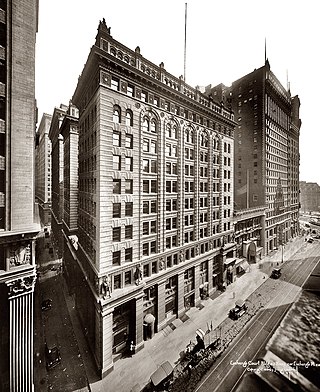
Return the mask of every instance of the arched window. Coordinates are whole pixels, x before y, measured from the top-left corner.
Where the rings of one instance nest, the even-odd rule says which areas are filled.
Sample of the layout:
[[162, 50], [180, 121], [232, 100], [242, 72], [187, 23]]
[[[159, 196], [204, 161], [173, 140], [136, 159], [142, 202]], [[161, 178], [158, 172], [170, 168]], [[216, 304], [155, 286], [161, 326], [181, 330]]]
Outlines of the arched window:
[[202, 133], [200, 137], [200, 145], [203, 147], [207, 147], [208, 142], [207, 135], [204, 133]]
[[119, 106], [115, 105], [113, 109], [113, 122], [116, 123], [120, 123], [121, 121], [121, 110]]
[[144, 118], [143, 125], [142, 124], [143, 131], [148, 132], [149, 130], [149, 120], [146, 118]]
[[167, 124], [166, 129], [166, 136], [167, 138], [171, 138], [171, 125], [169, 124]]
[[132, 126], [133, 124], [133, 115], [131, 110], [127, 109], [126, 112], [126, 125], [128, 126]]
[[190, 134], [190, 142], [193, 143], [194, 143], [194, 133], [191, 129]]
[[189, 142], [189, 130], [187, 130], [189, 129], [185, 130], [184, 134], [184, 138], [185, 142]]
[[154, 119], [152, 119], [150, 125], [150, 131], [153, 133], [157, 133], [156, 122]]
[[172, 138], [176, 139], [178, 138], [178, 134], [176, 125], [173, 125], [172, 130]]

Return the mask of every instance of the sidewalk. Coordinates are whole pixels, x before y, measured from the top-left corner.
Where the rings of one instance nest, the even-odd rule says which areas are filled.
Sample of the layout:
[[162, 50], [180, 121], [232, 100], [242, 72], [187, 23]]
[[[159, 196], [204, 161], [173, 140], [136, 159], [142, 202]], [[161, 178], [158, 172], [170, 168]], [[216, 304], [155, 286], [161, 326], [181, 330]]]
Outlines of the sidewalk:
[[[186, 312], [186, 316], [183, 320], [177, 319], [163, 330], [158, 333], [150, 340], [144, 342], [144, 348], [132, 357], [121, 359], [115, 362], [113, 372], [102, 380], [98, 379], [92, 364], [92, 359], [71, 301], [67, 301], [70, 314], [77, 338], [81, 354], [84, 361], [91, 392], [109, 391], [120, 392], [140, 391], [150, 380], [150, 376], [163, 362], [168, 361], [174, 366], [178, 363], [181, 354], [185, 349], [190, 340], [195, 341], [195, 332], [198, 327], [206, 332], [209, 324], [214, 329], [220, 325], [224, 319], [228, 318], [228, 313], [238, 299], [247, 299], [269, 276], [271, 270], [277, 263], [281, 264], [282, 256], [282, 248], [273, 254], [264, 258], [256, 264], [252, 264], [249, 271], [240, 277], [233, 283], [228, 286], [225, 292], [214, 298], [201, 301], [201, 306], [192, 308]], [[294, 241], [290, 242], [283, 248], [283, 261], [287, 261], [304, 243], [304, 237], [299, 237]]]

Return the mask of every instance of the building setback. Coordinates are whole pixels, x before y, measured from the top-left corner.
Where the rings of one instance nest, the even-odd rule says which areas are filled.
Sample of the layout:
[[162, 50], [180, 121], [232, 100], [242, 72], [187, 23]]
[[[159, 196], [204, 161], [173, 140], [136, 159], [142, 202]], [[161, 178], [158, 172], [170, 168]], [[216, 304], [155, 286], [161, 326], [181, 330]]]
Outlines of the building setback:
[[234, 167], [235, 211], [240, 210], [261, 207], [265, 207], [265, 226], [262, 231], [261, 245], [267, 254], [299, 233], [299, 135], [301, 123], [299, 116], [300, 102], [298, 96], [292, 97], [289, 91], [284, 88], [270, 69], [269, 61], [267, 59], [265, 65], [232, 83], [232, 87], [227, 89], [222, 84], [210, 91], [212, 96], [217, 95], [226, 105], [232, 107], [237, 125], [235, 133], [234, 154]]
[[129, 342], [133, 341], [137, 350], [143, 349], [144, 340], [150, 338], [177, 317], [182, 317], [190, 307], [198, 305], [201, 298], [212, 293], [227, 280], [231, 282], [236, 278], [226, 266], [235, 259], [236, 249], [233, 234], [233, 138], [235, 125], [232, 112], [185, 83], [182, 77], [176, 78], [166, 71], [162, 62], [158, 67], [143, 57], [138, 46], [134, 52], [113, 39], [104, 19], [99, 25], [95, 43], [92, 47], [72, 100], [79, 110], [79, 153], [78, 236], [64, 236], [64, 271], [69, 280], [69, 290], [75, 293], [76, 306], [101, 375], [105, 375], [112, 370], [114, 360], [124, 352]]
[[49, 138], [49, 132], [52, 116], [48, 114], [43, 114], [37, 133], [38, 144], [36, 148], [36, 182], [35, 195], [39, 205], [40, 219], [43, 225], [49, 225], [51, 221], [51, 147], [51, 142]]
[[35, 204], [35, 142], [36, 136], [35, 127], [36, 123], [35, 90], [35, 44], [38, 21], [38, 0], [21, 1], [13, 0], [8, 1], [0, 0], [0, 176], [0, 312], [1, 316], [0, 327], [0, 391], [33, 391], [33, 337], [34, 333], [33, 314], [33, 296], [36, 277], [35, 258], [35, 238], [40, 229], [38, 208]]

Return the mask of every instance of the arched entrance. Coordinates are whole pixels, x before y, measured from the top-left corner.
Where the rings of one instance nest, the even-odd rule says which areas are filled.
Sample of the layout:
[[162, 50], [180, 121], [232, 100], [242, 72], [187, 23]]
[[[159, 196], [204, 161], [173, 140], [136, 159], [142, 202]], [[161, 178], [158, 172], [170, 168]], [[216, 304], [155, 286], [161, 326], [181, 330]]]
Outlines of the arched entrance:
[[256, 244], [253, 242], [251, 242], [248, 248], [248, 250], [247, 259], [249, 263], [256, 263], [256, 259], [257, 249]]
[[154, 335], [154, 331], [155, 317], [150, 313], [149, 313], [145, 315], [143, 322], [143, 328], [144, 340], [152, 339]]

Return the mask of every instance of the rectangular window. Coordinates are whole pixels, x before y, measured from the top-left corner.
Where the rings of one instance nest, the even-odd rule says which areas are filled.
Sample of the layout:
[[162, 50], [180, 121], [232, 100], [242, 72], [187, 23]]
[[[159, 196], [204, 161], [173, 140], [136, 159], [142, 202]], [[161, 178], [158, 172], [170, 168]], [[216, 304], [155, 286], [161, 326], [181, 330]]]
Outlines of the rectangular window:
[[170, 249], [171, 247], [171, 238], [169, 237], [167, 238], [166, 239], [166, 249]]
[[156, 200], [152, 200], [150, 203], [151, 207], [150, 210], [151, 208], [151, 213], [156, 213], [157, 211], [157, 202]]
[[117, 227], [113, 228], [113, 242], [120, 242], [121, 240], [121, 227]]
[[125, 170], [132, 171], [133, 171], [133, 158], [131, 157], [126, 157], [125, 160]]
[[175, 217], [173, 218], [172, 219], [172, 228], [175, 229], [177, 228], [177, 218]]
[[177, 245], [177, 236], [173, 236], [172, 239], [172, 247], [176, 247]]
[[150, 143], [148, 139], [144, 139], [143, 142], [143, 151], [145, 152], [149, 152], [150, 148]]
[[121, 157], [117, 155], [113, 155], [113, 170], [121, 170]]
[[113, 146], [120, 147], [121, 145], [120, 134], [121, 133], [117, 131], [113, 131]]
[[125, 205], [125, 216], [133, 216], [133, 202], [126, 202]]
[[172, 174], [178, 175], [177, 174], [177, 164], [176, 163], [172, 163]]
[[156, 241], [152, 241], [150, 244], [150, 252], [151, 254], [155, 254], [156, 252]]
[[126, 134], [125, 141], [125, 147], [131, 149], [133, 148], [133, 136], [130, 134]]
[[117, 252], [113, 252], [112, 264], [115, 265], [120, 265], [121, 257], [121, 251], [115, 251]]
[[151, 142], [150, 151], [150, 152], [155, 154], [156, 152], [157, 154], [157, 142], [152, 140]]
[[149, 245], [150, 244], [146, 243], [144, 244], [143, 245], [143, 256], [148, 256], [149, 254]]
[[131, 97], [133, 97], [134, 90], [134, 86], [130, 84], [128, 84], [127, 89], [127, 95]]
[[111, 88], [112, 90], [117, 91], [119, 90], [119, 79], [112, 77], [111, 82]]
[[132, 239], [133, 237], [133, 226], [131, 225], [127, 225], [129, 226], [125, 226], [125, 239]]
[[148, 235], [149, 233], [149, 222], [144, 222], [143, 225], [143, 235]]
[[125, 286], [129, 285], [131, 284], [131, 280], [132, 276], [131, 275], [131, 271], [126, 271], [125, 274]]
[[126, 248], [125, 251], [125, 261], [128, 262], [132, 262], [132, 253], [133, 255], [132, 247], [130, 248]]
[[114, 275], [114, 289], [120, 289], [121, 287], [121, 274], [117, 274], [119, 275]]
[[171, 174], [171, 163], [166, 163], [166, 172], [167, 174]]
[[149, 201], [143, 201], [143, 213], [145, 214], [149, 214]]
[[176, 193], [177, 191], [177, 181], [172, 181], [172, 192]]
[[149, 193], [149, 180], [143, 180], [143, 193]]
[[149, 173], [149, 160], [147, 159], [143, 159], [143, 172]]
[[141, 94], [141, 101], [146, 102], [147, 102], [147, 93], [144, 91], [142, 91]]
[[113, 218], [121, 218], [121, 203], [113, 203]]
[[157, 181], [155, 180], [151, 180], [151, 193], [157, 193]]
[[157, 161], [153, 160], [151, 160], [150, 163], [150, 169], [151, 173], [156, 173], [157, 171]]
[[119, 179], [113, 179], [113, 193], [116, 194], [120, 194], [121, 192], [121, 180]]
[[150, 224], [150, 232], [153, 234], [157, 232], [156, 221], [151, 221]]
[[129, 179], [126, 179], [125, 182], [125, 193], [128, 194], [132, 194], [133, 192], [133, 180]]

